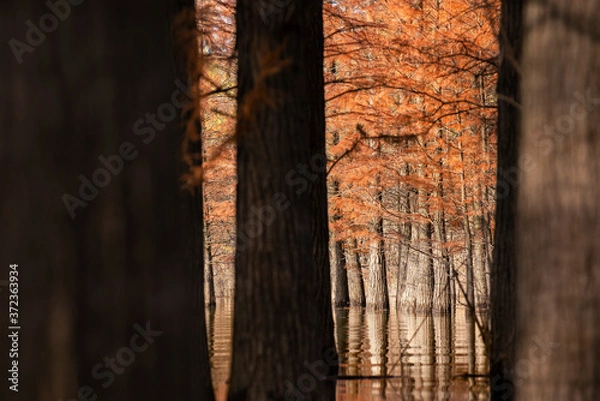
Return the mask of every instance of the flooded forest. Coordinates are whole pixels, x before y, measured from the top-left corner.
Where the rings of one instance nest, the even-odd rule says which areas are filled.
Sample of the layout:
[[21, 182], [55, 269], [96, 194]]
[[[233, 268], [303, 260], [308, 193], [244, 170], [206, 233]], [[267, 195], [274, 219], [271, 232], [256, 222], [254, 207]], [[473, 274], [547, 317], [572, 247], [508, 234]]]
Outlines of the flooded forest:
[[600, 401], [600, 16], [600, 0], [162, 0], [119, 3], [72, 0], [26, 1], [9, 0], [0, 5], [1, 31], [5, 45], [0, 80], [7, 95], [0, 112], [5, 128], [0, 141], [0, 218], [0, 293], [7, 306], [2, 316], [6, 400], [357, 401], [535, 401]]

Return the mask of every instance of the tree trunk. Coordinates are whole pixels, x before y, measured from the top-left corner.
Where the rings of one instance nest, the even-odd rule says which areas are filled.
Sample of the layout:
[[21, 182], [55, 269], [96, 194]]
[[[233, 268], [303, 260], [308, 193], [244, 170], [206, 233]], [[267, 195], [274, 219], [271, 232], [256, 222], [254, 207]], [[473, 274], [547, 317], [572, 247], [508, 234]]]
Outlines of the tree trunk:
[[[293, 397], [311, 401], [331, 401], [334, 396], [334, 383], [324, 377], [337, 374], [337, 355], [334, 341], [328, 251], [328, 233], [324, 110], [322, 1], [292, 1], [273, 9], [266, 3], [238, 0], [236, 10], [238, 63], [237, 166], [238, 170], [237, 201], [236, 291], [235, 295], [232, 373], [228, 399], [234, 401], [284, 400]], [[316, 369], [307, 370], [306, 361]]]
[[[213, 307], [216, 305], [215, 284], [213, 264], [212, 243], [211, 228], [210, 226], [209, 213], [206, 213], [205, 218], [205, 240], [206, 244], [205, 247], [206, 255], [204, 269], [204, 281], [205, 301], [205, 305]], [[207, 206], [205, 211], [209, 211]]]
[[[401, 306], [401, 300], [405, 285], [407, 281], [407, 275], [409, 256], [411, 252], [410, 246], [411, 236], [411, 222], [406, 220], [399, 223], [398, 227], [399, 235], [399, 250], [398, 271], [396, 297], [396, 306], [399, 310]], [[399, 216], [408, 215], [410, 208], [410, 191], [405, 190], [399, 184], [398, 191], [398, 203], [397, 207]], [[408, 175], [409, 171], [408, 165], [399, 171], [401, 175]]]
[[[587, 401], [600, 400], [600, 94], [600, 0], [556, 0], [541, 3], [527, 0], [525, 10], [522, 68], [522, 136], [518, 150], [522, 179], [517, 199], [516, 241], [517, 245], [516, 282], [517, 307], [515, 360], [524, 362], [517, 363], [515, 380], [519, 381], [515, 399], [533, 401], [540, 400], [551, 401], [569, 399]], [[528, 369], [521, 368], [527, 362]]]
[[514, 368], [515, 312], [515, 242], [514, 235], [517, 186], [515, 180], [507, 180], [517, 163], [516, 145], [519, 139], [520, 112], [519, 77], [521, 49], [522, 26], [521, 21], [523, 4], [522, 0], [507, 0], [502, 2], [501, 28], [499, 37], [501, 50], [500, 66], [497, 90], [498, 94], [498, 166], [496, 200], [496, 223], [494, 239], [493, 262], [491, 268], [491, 359], [490, 363], [491, 397], [492, 401], [511, 401], [514, 394], [514, 385], [510, 373]]
[[366, 307], [366, 301], [364, 285], [360, 260], [357, 250], [357, 242], [355, 238], [347, 241], [346, 253], [348, 285], [349, 291], [350, 306], [355, 306]]
[[[429, 312], [432, 310], [433, 298], [433, 266], [431, 256], [431, 225], [428, 220], [428, 212], [426, 206], [426, 191], [419, 188], [417, 196], [413, 196], [411, 204], [412, 211], [418, 213], [420, 221], [412, 222], [411, 227], [412, 231], [411, 236], [411, 245], [413, 248], [409, 259], [405, 283], [399, 305], [401, 310], [416, 312]], [[421, 177], [423, 177], [422, 167], [419, 167], [417, 174]]]
[[[344, 253], [342, 241], [335, 239], [333, 234], [330, 243], [330, 251], [332, 263], [331, 275], [332, 289], [332, 300], [333, 306], [337, 308], [346, 307], [350, 304], [348, 284], [348, 280], [345, 254]], [[331, 183], [331, 195], [339, 197], [339, 183], [334, 180]], [[340, 219], [340, 212], [336, 209], [332, 218], [334, 222]], [[339, 140], [338, 135], [334, 135], [334, 144], [338, 144]]]
[[[368, 265], [369, 275], [369, 290], [367, 293], [367, 308], [376, 310], [389, 309], [389, 297], [388, 290], [384, 241], [383, 222], [383, 218], [378, 216], [374, 225], [375, 231], [377, 237], [376, 241], [372, 242], [369, 247], [369, 261]], [[380, 204], [382, 201], [382, 192], [378, 191], [375, 198]]]
[[[429, 237], [430, 233], [427, 228], [430, 223], [418, 222], [411, 222], [411, 239], [410, 244], [411, 248], [409, 253], [406, 274], [406, 280], [402, 286], [403, 288], [400, 300], [396, 302], [400, 310], [414, 312], [427, 312], [431, 310], [433, 294], [433, 272], [431, 262], [426, 244], [430, 241]], [[421, 189], [419, 196], [411, 195], [410, 206], [411, 212], [423, 210], [417, 206], [423, 195]]]
[[[193, 244], [190, 229], [201, 234], [201, 226], [191, 227], [191, 219], [181, 206], [179, 153], [182, 135], [176, 120], [185, 101], [187, 89], [176, 78], [165, 12], [174, 7], [169, 1], [145, 2], [135, 0], [127, 3], [89, 2], [77, 7], [63, 1], [63, 16], [69, 8], [71, 17], [50, 34], [26, 34], [25, 20], [52, 16], [45, 4], [37, 1], [8, 1], [0, 5], [3, 32], [25, 45], [27, 35], [38, 42], [26, 52], [7, 55], [0, 68], [3, 89], [12, 97], [0, 110], [3, 132], [0, 165], [6, 173], [1, 178], [2, 203], [0, 213], [6, 235], [2, 235], [0, 250], [7, 262], [19, 264], [21, 306], [25, 306], [18, 323], [23, 328], [19, 337], [19, 397], [25, 400], [91, 399], [164, 400], [214, 400], [208, 361], [201, 274], [190, 258]], [[194, 262], [202, 262], [202, 254], [194, 256]], [[114, 371], [105, 364], [112, 357]]]
[[332, 284], [332, 303], [335, 308], [341, 308], [349, 306], [350, 303], [346, 262], [342, 245], [342, 241], [332, 240], [330, 244], [331, 251], [330, 249], [332, 264], [332, 272], [331, 276]]
[[[443, 246], [445, 238], [443, 216], [443, 210], [440, 208], [433, 213], [433, 226], [431, 242], [432, 242], [432, 249], [434, 280], [434, 286], [432, 310], [435, 314], [444, 314], [450, 312], [451, 305], [450, 294], [450, 273], [449, 264]], [[437, 191], [433, 193], [434, 198], [443, 199], [442, 175], [439, 172], [434, 175], [437, 186]]]
[[481, 185], [477, 185], [478, 191], [476, 200], [474, 202], [474, 215], [472, 220], [473, 232], [474, 234], [472, 242], [473, 250], [473, 268], [474, 278], [475, 304], [476, 308], [483, 309], [487, 309], [488, 305], [488, 290], [485, 257], [484, 233], [482, 209], [480, 198], [482, 197]]

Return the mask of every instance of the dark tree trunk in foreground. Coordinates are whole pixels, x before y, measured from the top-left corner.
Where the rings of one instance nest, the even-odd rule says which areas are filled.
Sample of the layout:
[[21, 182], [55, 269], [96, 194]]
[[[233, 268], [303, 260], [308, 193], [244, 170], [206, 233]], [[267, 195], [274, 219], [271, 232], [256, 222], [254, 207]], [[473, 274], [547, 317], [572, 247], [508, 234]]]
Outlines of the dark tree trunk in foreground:
[[[516, 239], [517, 247], [517, 305], [515, 358], [517, 370], [517, 400], [544, 401], [572, 400], [593, 401], [600, 399], [600, 31], [600, 0], [557, 0], [542, 2], [526, 1], [522, 69], [522, 137], [519, 148], [520, 169], [522, 176], [517, 203]], [[519, 366], [528, 363], [528, 369]]]
[[324, 376], [337, 374], [337, 358], [333, 337], [328, 255], [328, 227], [325, 173], [325, 134], [324, 115], [322, 3], [318, 1], [292, 1], [279, 8], [270, 8], [269, 3], [238, 0], [236, 12], [239, 63], [238, 76], [238, 154], [236, 280], [232, 370], [229, 401], [255, 401], [296, 399], [326, 401], [334, 398], [334, 384]]
[[491, 359], [490, 372], [492, 401], [511, 400], [514, 394], [514, 386], [511, 373], [514, 368], [515, 314], [515, 216], [517, 189], [514, 173], [517, 160], [516, 148], [519, 137], [520, 111], [519, 77], [522, 29], [522, 0], [507, 0], [502, 2], [502, 11], [500, 37], [501, 55], [498, 86], [498, 168], [496, 198], [496, 219], [494, 255], [491, 270]]
[[[0, 208], [2, 227], [0, 250], [3, 259], [2, 278], [8, 263], [19, 263], [20, 294], [19, 400], [111, 399], [116, 400], [212, 400], [203, 311], [201, 271], [192, 269], [189, 217], [184, 213], [180, 185], [179, 151], [182, 137], [178, 117], [186, 98], [183, 83], [177, 84], [168, 27], [169, 1], [145, 2], [136, 0], [122, 3], [87, 2], [58, 11], [65, 18], [53, 32], [27, 35], [27, 19], [37, 24], [42, 15], [52, 15], [44, 2], [3, 1], [0, 10], [4, 49], [0, 72], [3, 90], [12, 99], [0, 109], [3, 136], [0, 154], [2, 204]], [[21, 41], [15, 55], [6, 44], [12, 38]], [[114, 358], [114, 368], [106, 366], [105, 358]]]

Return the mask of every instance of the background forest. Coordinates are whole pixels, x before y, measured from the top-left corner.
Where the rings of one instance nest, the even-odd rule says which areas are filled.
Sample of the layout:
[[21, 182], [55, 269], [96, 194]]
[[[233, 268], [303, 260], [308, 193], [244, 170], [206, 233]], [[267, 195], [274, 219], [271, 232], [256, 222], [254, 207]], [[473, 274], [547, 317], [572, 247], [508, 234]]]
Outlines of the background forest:
[[[489, 271], [493, 244], [496, 167], [496, 94], [498, 59], [499, 2], [461, 1], [369, 1], [358, 4], [343, 0], [325, 2], [325, 86], [327, 139], [327, 163], [333, 293], [335, 307], [358, 305], [387, 309], [393, 301], [403, 310], [446, 312], [457, 302], [485, 308], [489, 303]], [[199, 10], [206, 75], [203, 85], [204, 150], [205, 242], [207, 301], [233, 294], [235, 230], [235, 187], [236, 183], [234, 134], [235, 112], [234, 1], [203, 1]], [[311, 178], [311, 166], [289, 174], [292, 185]]]

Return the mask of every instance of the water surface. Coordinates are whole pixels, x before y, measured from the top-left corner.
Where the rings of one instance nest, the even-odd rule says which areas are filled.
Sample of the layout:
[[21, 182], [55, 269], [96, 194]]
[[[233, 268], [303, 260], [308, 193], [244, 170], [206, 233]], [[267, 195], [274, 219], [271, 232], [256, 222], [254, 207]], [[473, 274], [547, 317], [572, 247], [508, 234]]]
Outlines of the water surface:
[[[461, 400], [470, 401], [487, 400], [489, 396], [489, 382], [483, 378], [488, 369], [486, 355], [482, 339], [474, 321], [466, 316], [465, 310], [459, 309], [450, 316], [440, 316], [405, 314], [397, 314], [394, 309], [388, 312], [367, 311], [360, 308], [335, 310], [336, 344], [340, 359], [340, 374], [344, 379], [337, 381], [337, 401], [371, 401], [388, 399], [412, 401]], [[213, 381], [218, 401], [225, 401], [230, 368], [233, 303], [232, 299], [219, 299], [216, 308], [211, 312], [207, 309], [210, 353]]]

